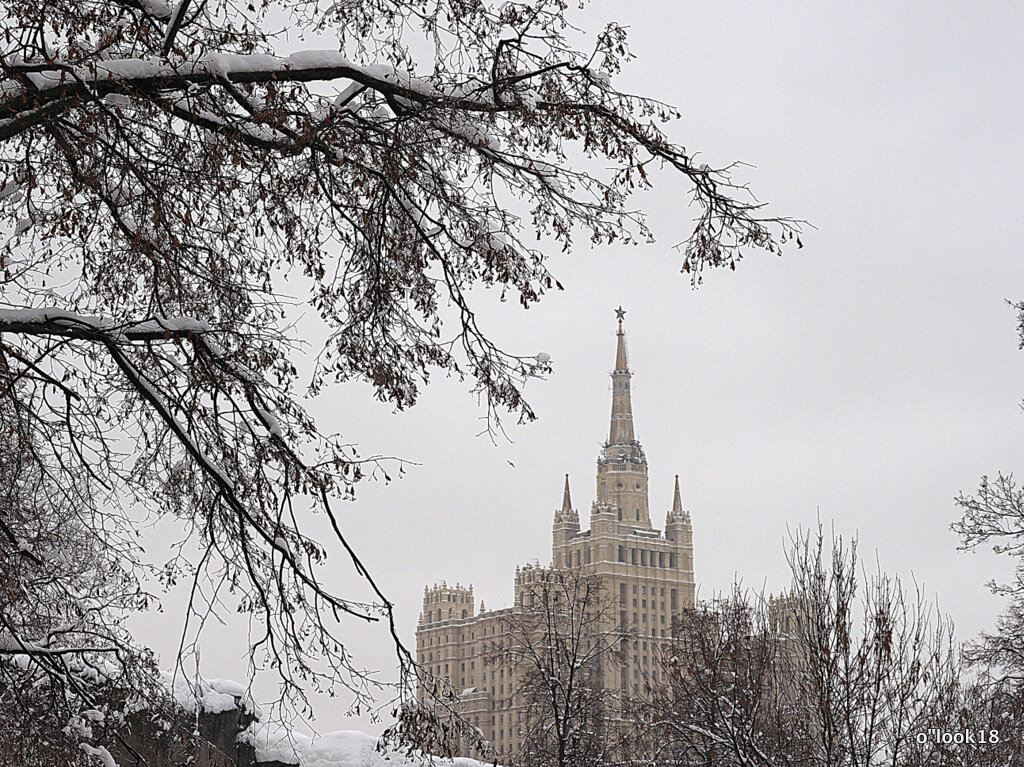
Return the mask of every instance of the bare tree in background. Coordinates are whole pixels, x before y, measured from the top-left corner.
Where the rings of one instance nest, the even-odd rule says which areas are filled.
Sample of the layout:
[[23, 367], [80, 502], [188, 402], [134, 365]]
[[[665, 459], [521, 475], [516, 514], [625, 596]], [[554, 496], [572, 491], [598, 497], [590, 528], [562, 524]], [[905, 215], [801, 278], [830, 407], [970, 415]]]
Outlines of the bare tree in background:
[[[993, 631], [984, 633], [967, 648], [967, 658], [980, 673], [983, 683], [988, 689], [988, 703], [998, 711], [1005, 713], [1007, 722], [1020, 721], [1024, 713], [1024, 492], [1012, 475], [999, 473], [994, 480], [984, 476], [976, 493], [972, 495], [961, 493], [955, 499], [963, 515], [951, 528], [961, 536], [961, 550], [973, 550], [983, 546], [991, 546], [996, 553], [1008, 555], [1016, 560], [1014, 576], [1009, 583], [990, 582], [989, 586], [993, 593], [1007, 598], [1007, 606], [998, 618]], [[1024, 735], [1018, 725], [1007, 725], [1003, 731], [1016, 742], [1020, 761], [1024, 763]], [[1024, 349], [1024, 302], [1013, 305], [1018, 313], [1019, 348]]]
[[615, 726], [619, 709], [618, 684], [624, 631], [618, 625], [618, 602], [609, 602], [600, 578], [581, 569], [537, 569], [532, 580], [519, 593], [519, 600], [503, 623], [505, 634], [493, 651], [503, 656], [515, 680], [510, 686], [509, 710], [518, 716], [515, 726], [521, 730], [522, 745], [514, 763], [530, 767], [584, 767], [609, 763], [616, 757], [621, 731]]
[[1019, 487], [1012, 475], [999, 474], [994, 480], [984, 477], [977, 493], [971, 496], [960, 494], [956, 500], [963, 513], [962, 517], [952, 528], [962, 536], [964, 550], [990, 544], [996, 552], [1018, 558], [1014, 579], [1009, 583], [989, 583], [993, 592], [1008, 598], [1008, 605], [997, 621], [994, 633], [984, 633], [970, 649], [970, 658], [978, 665], [1003, 672], [999, 675], [1003, 683], [1024, 693], [1024, 490]]
[[637, 742], [634, 752], [646, 760], [637, 764], [676, 766], [705, 765], [752, 765], [769, 766], [806, 764], [807, 723], [796, 716], [794, 702], [788, 698], [791, 666], [783, 656], [790, 650], [785, 638], [771, 631], [766, 605], [735, 587], [730, 596], [700, 603], [677, 616], [673, 624], [673, 638], [658, 657], [659, 680], [650, 680], [648, 694], [638, 699], [629, 715], [635, 729]]
[[[56, 495], [77, 494], [77, 512], [129, 581], [142, 575], [132, 543], [139, 520], [128, 509], [178, 524], [181, 553], [162, 569], [165, 582], [192, 581], [185, 637], [222, 603], [249, 613], [253, 622], [252, 663], [280, 673], [286, 698], [301, 705], [306, 689], [349, 690], [356, 706], [370, 704], [376, 688], [345, 651], [341, 619], [388, 623], [406, 682], [415, 669], [395, 630], [391, 606], [345, 538], [336, 506], [368, 472], [383, 471], [337, 436], [321, 433], [298, 399], [335, 381], [368, 380], [378, 398], [408, 408], [433, 371], [453, 372], [472, 380], [492, 417], [501, 410], [533, 418], [520, 392], [523, 381], [548, 370], [546, 358], [505, 353], [478, 324], [468, 291], [484, 284], [528, 307], [558, 283], [545, 266], [546, 251], [570, 249], [575, 241], [629, 244], [651, 236], [627, 197], [659, 166], [684, 174], [692, 186], [696, 227], [685, 246], [683, 267], [697, 283], [706, 268], [734, 265], [748, 248], [775, 253], [797, 233], [796, 224], [773, 216], [731, 180], [729, 168], [709, 168], [657, 127], [677, 114], [670, 106], [616, 89], [614, 79], [630, 53], [623, 26], [608, 24], [585, 51], [573, 48], [565, 3], [541, 1], [517, 3], [294, 0], [0, 0], [0, 223], [10, 234], [0, 253], [0, 435], [26, 434]], [[327, 556], [348, 559], [370, 596], [337, 593], [322, 577]], [[3, 507], [2, 557], [23, 557], [12, 509]], [[329, 547], [309, 537], [308, 515], [324, 514], [335, 536]], [[282, 50], [286, 40], [320, 39], [329, 50]], [[4, 645], [34, 640], [14, 624], [4, 628]], [[300, 356], [317, 360], [309, 380], [299, 378]], [[31, 566], [53, 574], [57, 565], [43, 557]], [[325, 337], [322, 347], [302, 348], [308, 337]]]
[[816, 535], [797, 533], [788, 551], [794, 586], [790, 592], [774, 600], [753, 599], [737, 590], [730, 597], [701, 605], [681, 615], [675, 626], [673, 642], [659, 663], [669, 683], [652, 689], [650, 702], [642, 702], [633, 716], [639, 733], [635, 752], [649, 765], [872, 767], [884, 765], [991, 764], [998, 751], [984, 746], [971, 750], [968, 762], [950, 760], [951, 747], [926, 734], [931, 727], [947, 731], [976, 713], [969, 702], [974, 692], [961, 680], [958, 647], [953, 643], [951, 626], [916, 592], [908, 592], [896, 579], [880, 573], [861, 584], [856, 547], [836, 538], [827, 544], [820, 528]]
[[924, 598], [919, 589], [910, 592], [898, 580], [879, 571], [861, 584], [856, 542], [849, 545], [835, 536], [828, 550], [820, 527], [816, 536], [806, 533], [796, 535], [788, 554], [794, 582], [791, 597], [802, 606], [803, 618], [795, 629], [795, 673], [787, 673], [793, 686], [788, 695], [803, 706], [797, 715], [806, 720], [810, 741], [810, 764], [863, 766], [934, 763], [935, 744], [918, 744], [917, 736], [933, 724], [946, 699], [959, 689], [959, 651], [953, 640], [952, 627]]

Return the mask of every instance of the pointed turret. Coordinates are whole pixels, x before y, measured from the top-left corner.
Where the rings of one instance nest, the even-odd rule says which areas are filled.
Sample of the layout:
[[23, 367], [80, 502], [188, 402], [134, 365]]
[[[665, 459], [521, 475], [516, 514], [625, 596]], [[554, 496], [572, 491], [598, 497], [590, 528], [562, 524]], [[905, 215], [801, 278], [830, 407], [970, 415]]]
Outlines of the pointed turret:
[[665, 538], [681, 542], [692, 541], [692, 530], [689, 512], [683, 509], [679, 483], [679, 476], [676, 474], [672, 507], [666, 516]]
[[553, 535], [556, 542], [564, 543], [578, 534], [580, 530], [579, 515], [572, 507], [569, 484], [569, 475], [566, 473], [563, 494], [562, 508], [556, 510], [554, 516]]

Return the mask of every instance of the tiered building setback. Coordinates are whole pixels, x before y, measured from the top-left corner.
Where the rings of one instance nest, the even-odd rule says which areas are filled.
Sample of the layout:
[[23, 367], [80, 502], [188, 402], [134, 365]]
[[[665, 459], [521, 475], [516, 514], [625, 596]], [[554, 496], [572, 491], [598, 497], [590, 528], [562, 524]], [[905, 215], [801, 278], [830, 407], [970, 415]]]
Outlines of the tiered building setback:
[[[642, 694], [644, 682], [657, 683], [656, 651], [662, 640], [671, 637], [673, 615], [694, 605], [695, 589], [691, 517], [682, 505], [678, 477], [663, 533], [653, 527], [650, 514], [647, 458], [634, 430], [629, 370], [623, 322], [625, 312], [619, 309], [615, 368], [612, 372], [612, 403], [609, 436], [598, 455], [595, 499], [591, 506], [589, 529], [582, 530], [578, 511], [573, 508], [567, 474], [561, 507], [554, 512], [552, 566], [556, 568], [580, 568], [583, 572], [600, 577], [604, 596], [618, 602], [619, 625], [632, 630], [632, 648], [626, 647], [616, 673], [605, 673], [603, 683], [628, 695]], [[489, 649], [499, 643], [511, 613], [523, 604], [522, 596], [538, 566], [517, 567], [513, 607], [487, 612], [482, 601], [477, 612], [472, 587], [442, 583], [426, 589], [417, 632], [417, 660], [434, 676], [448, 681], [460, 694], [461, 715], [480, 729], [500, 754], [515, 754], [521, 744], [521, 701], [516, 700], [515, 670]]]

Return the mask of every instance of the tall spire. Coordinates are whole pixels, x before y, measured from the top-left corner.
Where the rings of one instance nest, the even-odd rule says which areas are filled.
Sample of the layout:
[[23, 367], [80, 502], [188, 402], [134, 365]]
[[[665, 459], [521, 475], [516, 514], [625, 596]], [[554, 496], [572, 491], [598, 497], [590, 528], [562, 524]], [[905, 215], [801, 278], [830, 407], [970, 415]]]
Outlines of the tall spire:
[[609, 505], [617, 513], [618, 521], [643, 529], [652, 529], [649, 511], [647, 464], [643, 450], [634, 433], [630, 388], [631, 373], [629, 369], [623, 324], [625, 310], [620, 307], [615, 313], [618, 321], [616, 365], [612, 373], [612, 403], [609, 436], [599, 454], [597, 470], [597, 503]]
[[565, 480], [563, 498], [562, 511], [568, 512], [572, 510], [569, 481], [569, 474], [565, 474]]
[[615, 370], [628, 371], [628, 365], [624, 335], [622, 324], [626, 312], [620, 307], [616, 311], [616, 315], [618, 320], [618, 324], [617, 339], [618, 337]]
[[675, 475], [675, 486], [672, 512], [683, 512], [681, 500], [679, 482], [679, 475]]
[[621, 307], [615, 311], [618, 321], [616, 363], [612, 373], [613, 389], [613, 397], [609, 440], [609, 444], [621, 444], [632, 443], [635, 439], [632, 419], [630, 385], [631, 374], [628, 368], [628, 364], [623, 323], [625, 312]]

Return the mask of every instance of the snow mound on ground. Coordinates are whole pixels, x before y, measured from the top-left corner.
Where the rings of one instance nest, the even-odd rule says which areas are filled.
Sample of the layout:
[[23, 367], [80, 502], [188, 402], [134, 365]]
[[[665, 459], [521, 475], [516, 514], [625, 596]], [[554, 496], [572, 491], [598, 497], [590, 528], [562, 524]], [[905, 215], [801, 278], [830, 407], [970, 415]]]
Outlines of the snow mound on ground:
[[[424, 761], [391, 752], [383, 753], [376, 751], [376, 738], [362, 732], [350, 730], [333, 732], [312, 737], [255, 724], [239, 736], [239, 740], [255, 746], [257, 762], [277, 761], [302, 767], [420, 767]], [[425, 763], [438, 766], [449, 765], [456, 767], [485, 767], [484, 763], [468, 758], [460, 757], [453, 760], [432, 758]]]

